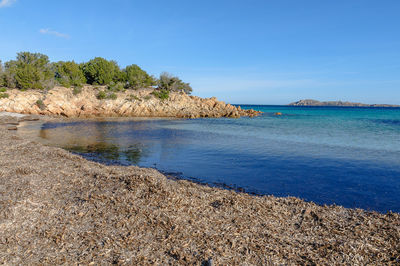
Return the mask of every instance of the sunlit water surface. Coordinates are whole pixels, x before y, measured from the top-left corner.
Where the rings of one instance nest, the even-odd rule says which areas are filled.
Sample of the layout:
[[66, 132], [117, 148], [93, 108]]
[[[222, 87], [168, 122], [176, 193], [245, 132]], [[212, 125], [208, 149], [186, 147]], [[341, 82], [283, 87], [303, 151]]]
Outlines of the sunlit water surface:
[[[400, 108], [355, 108], [264, 106], [242, 106], [242, 108], [253, 108], [265, 112], [262, 116], [254, 118], [226, 119], [162, 120], [133, 120], [81, 121], [61, 123], [44, 123], [36, 133], [44, 143], [61, 147], [84, 156], [89, 159], [109, 164], [136, 165], [156, 168], [165, 172], [174, 172], [182, 177], [210, 184], [227, 186], [252, 193], [282, 196], [294, 196], [321, 204], [335, 204], [385, 212], [390, 210], [400, 212]], [[273, 114], [277, 112], [282, 112], [281, 117]]]

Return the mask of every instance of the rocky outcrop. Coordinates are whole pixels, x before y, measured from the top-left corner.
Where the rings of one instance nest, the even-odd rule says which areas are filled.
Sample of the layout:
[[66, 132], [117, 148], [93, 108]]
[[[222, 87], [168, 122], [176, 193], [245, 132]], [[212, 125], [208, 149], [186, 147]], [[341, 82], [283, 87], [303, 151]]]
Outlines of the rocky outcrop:
[[355, 107], [400, 107], [400, 105], [379, 104], [367, 104], [351, 102], [335, 101], [327, 101], [321, 102], [316, 100], [308, 99], [304, 99], [306, 100], [302, 100], [288, 104], [291, 106], [334, 106]]
[[184, 93], [172, 92], [167, 100], [161, 100], [151, 94], [154, 89], [130, 90], [116, 93], [117, 99], [107, 99], [101, 100], [97, 99], [97, 94], [105, 87], [99, 87], [85, 86], [80, 93], [75, 95], [72, 89], [63, 87], [57, 87], [48, 91], [36, 91], [32, 90], [28, 91], [10, 90], [6, 91], [9, 97], [0, 99], [0, 111], [14, 112], [25, 114], [31, 114], [52, 115], [70, 117], [114, 117], [118, 116], [129, 117], [169, 117], [188, 118], [211, 117], [227, 117], [238, 118], [242, 116], [248, 116], [252, 117], [260, 114], [261, 112], [250, 110], [242, 110], [241, 108], [219, 101], [214, 97], [206, 99], [195, 96], [191, 96]]

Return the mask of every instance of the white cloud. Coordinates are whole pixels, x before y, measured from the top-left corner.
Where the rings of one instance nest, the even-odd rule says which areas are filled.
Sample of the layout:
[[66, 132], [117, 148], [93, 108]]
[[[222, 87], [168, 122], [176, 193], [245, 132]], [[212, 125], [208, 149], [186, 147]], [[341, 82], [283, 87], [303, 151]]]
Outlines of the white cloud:
[[0, 3], [0, 8], [9, 6], [13, 4], [13, 3], [17, 1], [15, 0], [1, 0]]
[[58, 37], [68, 39], [71, 37], [67, 34], [62, 33], [49, 29], [40, 29], [39, 33], [40, 32], [42, 34], [52, 35]]

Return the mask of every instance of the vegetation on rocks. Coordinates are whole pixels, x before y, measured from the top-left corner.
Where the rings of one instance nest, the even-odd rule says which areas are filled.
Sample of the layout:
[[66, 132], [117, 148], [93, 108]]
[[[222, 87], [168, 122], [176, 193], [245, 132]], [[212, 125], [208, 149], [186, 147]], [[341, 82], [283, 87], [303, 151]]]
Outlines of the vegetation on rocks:
[[5, 93], [0, 93], [0, 99], [4, 98], [8, 98], [9, 96], [9, 94]]
[[105, 99], [109, 99], [113, 100], [117, 99], [117, 95], [114, 92], [110, 91], [105, 91], [103, 90], [98, 93], [96, 97], [97, 97], [97, 99], [101, 100]]
[[48, 56], [39, 53], [21, 52], [17, 54], [16, 60], [7, 61], [4, 66], [0, 60], [0, 86], [22, 90], [33, 89], [52, 89], [55, 85], [60, 85], [67, 88], [74, 87], [74, 96], [80, 92], [80, 88], [87, 84], [92, 85], [107, 86], [110, 91], [121, 91], [128, 89], [158, 88], [161, 92], [155, 93], [162, 97], [166, 97], [167, 91], [184, 92], [189, 94], [193, 91], [189, 84], [184, 82], [179, 78], [168, 73], [162, 73], [158, 79], [148, 73], [135, 64], [128, 65], [122, 70], [116, 61], [106, 59], [101, 57], [97, 57], [88, 61], [79, 64], [73, 61], [68, 61], [50, 62]]
[[177, 92], [182, 91], [188, 94], [192, 93], [192, 89], [188, 82], [187, 84], [177, 77], [170, 74], [166, 72], [163, 72], [160, 76], [160, 78], [158, 82], [158, 87], [165, 90], [170, 91], [175, 91]]
[[59, 61], [61, 62], [54, 63], [55, 77], [59, 84], [65, 87], [80, 87], [86, 83], [86, 79], [79, 65], [73, 61], [69, 61], [67, 62]]
[[169, 98], [169, 92], [171, 91], [164, 89], [160, 89], [162, 90], [154, 90], [152, 93], [153, 95], [161, 100], [165, 100]]
[[8, 91], [5, 89], [7, 88], [0, 88], [0, 99], [4, 98], [8, 98], [9, 96], [9, 94], [4, 92]]
[[124, 71], [126, 79], [126, 87], [136, 89], [140, 88], [153, 86], [157, 84], [156, 79], [147, 73], [138, 66], [136, 65], [130, 65], [126, 67]]
[[3, 74], [2, 72], [2, 82], [4, 86], [12, 88], [17, 88], [22, 90], [31, 89], [40, 89], [51, 88], [54, 84], [54, 76], [48, 56], [38, 53], [21, 52], [17, 54], [16, 60], [12, 60], [5, 63], [5, 69]]
[[114, 81], [118, 81], [119, 74], [120, 70], [116, 62], [114, 61], [109, 61], [101, 57], [97, 57], [82, 65], [82, 69], [85, 76], [89, 84], [100, 85], [107, 85]]
[[141, 101], [141, 99], [135, 95], [129, 95], [127, 99], [130, 101], [136, 101], [134, 100], [138, 101]]
[[77, 95], [82, 92], [82, 87], [74, 87], [73, 90], [73, 95]]
[[45, 110], [46, 109], [46, 105], [44, 103], [42, 99], [40, 99], [36, 101], [36, 105], [38, 106], [40, 110]]
[[116, 82], [118, 83], [112, 82], [108, 85], [108, 90], [111, 91], [116, 92], [120, 92], [125, 90], [125, 88], [122, 82]]

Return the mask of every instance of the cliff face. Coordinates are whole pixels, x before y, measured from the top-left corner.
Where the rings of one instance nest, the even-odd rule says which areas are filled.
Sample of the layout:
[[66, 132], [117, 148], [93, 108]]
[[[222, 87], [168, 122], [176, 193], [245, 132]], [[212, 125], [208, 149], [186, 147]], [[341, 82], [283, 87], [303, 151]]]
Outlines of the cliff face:
[[46, 92], [30, 90], [32, 91], [7, 90], [9, 97], [0, 99], [0, 111], [13, 112], [27, 114], [58, 115], [68, 117], [113, 117], [117, 116], [130, 117], [169, 117], [188, 118], [211, 117], [228, 117], [237, 118], [243, 116], [255, 116], [261, 113], [253, 110], [245, 110], [217, 100], [215, 97], [206, 99], [194, 96], [190, 96], [183, 93], [171, 92], [168, 100], [161, 100], [151, 94], [152, 89], [132, 90], [116, 93], [117, 99], [112, 99], [100, 100], [96, 97], [100, 90], [104, 90], [104, 88], [95, 88], [91, 86], [85, 86], [80, 93], [74, 95], [71, 88], [57, 87]]
[[288, 104], [291, 106], [333, 106], [362, 107], [400, 107], [400, 105], [379, 104], [367, 104], [351, 102], [335, 101], [327, 101], [321, 102], [316, 100], [308, 99], [304, 99], [306, 100], [302, 100]]

